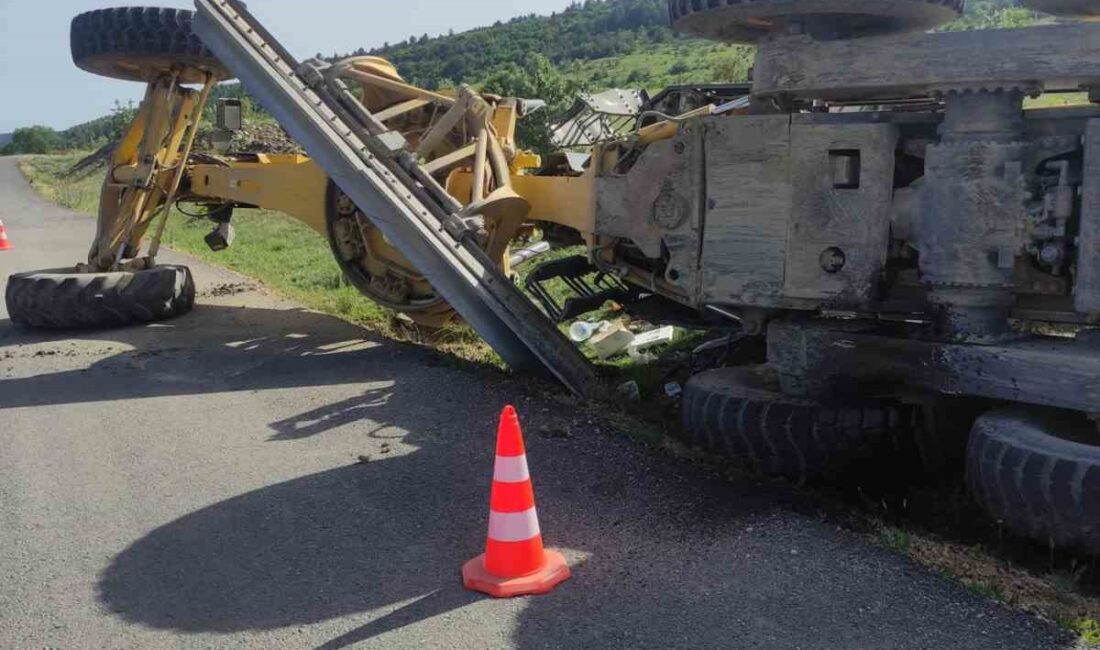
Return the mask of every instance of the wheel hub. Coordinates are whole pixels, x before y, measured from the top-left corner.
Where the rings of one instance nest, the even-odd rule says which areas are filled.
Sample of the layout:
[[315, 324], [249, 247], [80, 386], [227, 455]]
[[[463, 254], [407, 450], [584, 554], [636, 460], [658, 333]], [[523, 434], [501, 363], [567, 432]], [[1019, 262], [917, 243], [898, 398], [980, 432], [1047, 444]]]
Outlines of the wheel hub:
[[381, 305], [406, 315], [419, 324], [430, 327], [441, 327], [453, 318], [454, 312], [417, 269], [400, 254], [371, 223], [365, 214], [333, 183], [329, 190], [329, 220], [330, 240], [338, 262], [349, 281], [367, 297]]

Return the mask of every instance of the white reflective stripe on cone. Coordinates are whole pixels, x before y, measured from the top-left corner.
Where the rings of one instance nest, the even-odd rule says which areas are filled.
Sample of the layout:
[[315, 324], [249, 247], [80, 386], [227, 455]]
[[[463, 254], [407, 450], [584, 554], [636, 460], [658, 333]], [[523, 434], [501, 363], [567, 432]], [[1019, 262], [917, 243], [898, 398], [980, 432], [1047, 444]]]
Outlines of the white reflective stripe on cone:
[[540, 534], [536, 508], [532, 508], [526, 511], [518, 513], [499, 513], [494, 511], [490, 512], [488, 536], [494, 540], [504, 542], [514, 542], [525, 541], [535, 537]]
[[494, 480], [503, 483], [521, 483], [530, 480], [530, 476], [528, 468], [526, 455], [512, 457], [496, 456], [494, 471]]

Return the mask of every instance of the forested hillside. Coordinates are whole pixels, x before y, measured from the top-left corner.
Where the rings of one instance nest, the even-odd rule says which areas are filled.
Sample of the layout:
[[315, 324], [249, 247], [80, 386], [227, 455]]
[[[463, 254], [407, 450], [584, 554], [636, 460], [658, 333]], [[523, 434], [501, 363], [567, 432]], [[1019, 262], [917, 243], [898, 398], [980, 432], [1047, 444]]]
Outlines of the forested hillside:
[[576, 3], [560, 13], [549, 16], [528, 16], [459, 34], [453, 34], [436, 38], [416, 37], [395, 45], [386, 44], [369, 52], [392, 59], [409, 79], [417, 83], [434, 87], [488, 77], [498, 65], [520, 62], [533, 53], [541, 54], [556, 66], [579, 60], [594, 60], [620, 56], [672, 41], [675, 37], [669, 26], [666, 0], [588, 0], [583, 3]]
[[[371, 49], [319, 55], [331, 59], [374, 53], [391, 59], [410, 82], [434, 89], [466, 82], [498, 93], [547, 99], [552, 111], [564, 108], [578, 91], [617, 87], [645, 88], [652, 91], [676, 83], [732, 82], [746, 80], [752, 60], [752, 48], [679, 37], [669, 28], [666, 0], [586, 0], [550, 16], [528, 15], [459, 34], [413, 36], [397, 43], [384, 43]], [[133, 106], [118, 106], [108, 116], [51, 135], [46, 127], [17, 134], [17, 142], [31, 142], [36, 149], [92, 149], [116, 138], [132, 116]], [[1024, 26], [1041, 17], [1018, 6], [1017, 0], [969, 0], [966, 17], [946, 29], [971, 29]], [[228, 83], [219, 87], [214, 96], [243, 96], [240, 86]], [[22, 153], [11, 143], [0, 149], [0, 153]]]
[[[585, 0], [551, 16], [526, 16], [463, 33], [430, 38], [426, 35], [369, 50], [363, 49], [350, 54], [376, 54], [390, 58], [410, 81], [431, 88], [445, 87], [460, 83], [477, 83], [491, 76], [502, 66], [521, 65], [538, 53], [573, 80], [587, 87], [628, 86], [651, 88], [678, 82], [719, 82], [744, 80], [751, 64], [752, 48], [730, 46], [677, 36], [669, 26], [666, 0]], [[1018, 0], [969, 0], [965, 17], [948, 29], [973, 29], [1022, 26], [1037, 20], [1035, 13], [1018, 7]]]

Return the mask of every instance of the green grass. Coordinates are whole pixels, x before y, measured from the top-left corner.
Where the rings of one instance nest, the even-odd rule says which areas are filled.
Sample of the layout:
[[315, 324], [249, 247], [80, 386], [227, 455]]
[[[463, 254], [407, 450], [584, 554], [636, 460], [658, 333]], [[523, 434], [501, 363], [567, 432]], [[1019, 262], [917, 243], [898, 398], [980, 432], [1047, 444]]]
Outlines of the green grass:
[[995, 582], [989, 581], [985, 582], [973, 582], [966, 585], [971, 592], [980, 597], [997, 602], [1005, 602], [1005, 597], [1003, 587]]
[[908, 554], [912, 543], [912, 534], [906, 531], [896, 527], [885, 526], [878, 532], [879, 542], [883, 547], [902, 554]]
[[327, 243], [315, 232], [300, 222], [280, 213], [263, 210], [242, 210], [233, 218], [237, 236], [234, 247], [216, 254], [207, 248], [203, 238], [211, 229], [209, 222], [174, 214], [165, 233], [163, 243], [174, 249], [188, 252], [199, 258], [255, 278], [312, 308], [327, 312], [380, 329], [386, 329], [393, 323], [393, 313], [363, 298], [355, 288], [348, 285], [334, 259]]
[[590, 60], [578, 60], [563, 65], [561, 69], [563, 74], [583, 87], [595, 90], [612, 87], [645, 88], [653, 94], [670, 85], [693, 83], [734, 82], [746, 80], [753, 60], [751, 48], [698, 40], [684, 40], [655, 45], [623, 56]]
[[1047, 108], [1053, 108], [1069, 106], [1086, 105], [1090, 104], [1087, 93], [1047, 93], [1033, 99], [1028, 98], [1025, 102], [1025, 107], [1030, 109]]
[[1093, 619], [1078, 619], [1069, 625], [1070, 629], [1080, 635], [1080, 640], [1089, 647], [1100, 647], [1100, 622]]
[[20, 166], [21, 170], [39, 193], [44, 197], [64, 207], [91, 214], [96, 213], [102, 179], [100, 175], [78, 179], [63, 179], [63, 174], [85, 153], [75, 153], [58, 156], [25, 156]]

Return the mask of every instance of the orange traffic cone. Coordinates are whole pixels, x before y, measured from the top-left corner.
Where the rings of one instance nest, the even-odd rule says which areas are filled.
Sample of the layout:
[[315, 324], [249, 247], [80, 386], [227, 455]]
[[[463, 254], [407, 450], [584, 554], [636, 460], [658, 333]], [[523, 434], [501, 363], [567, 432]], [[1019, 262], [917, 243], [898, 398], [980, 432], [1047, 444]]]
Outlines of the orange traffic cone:
[[517, 415], [513, 407], [507, 406], [501, 415], [491, 496], [489, 527], [486, 553], [464, 564], [462, 571], [464, 587], [500, 598], [548, 593], [572, 575], [561, 553], [544, 549], [536, 511], [533, 488], [528, 469], [524, 444]]
[[4, 226], [2, 221], [0, 221], [0, 251], [4, 251], [14, 249], [14, 245], [10, 241], [7, 236], [6, 230]]

